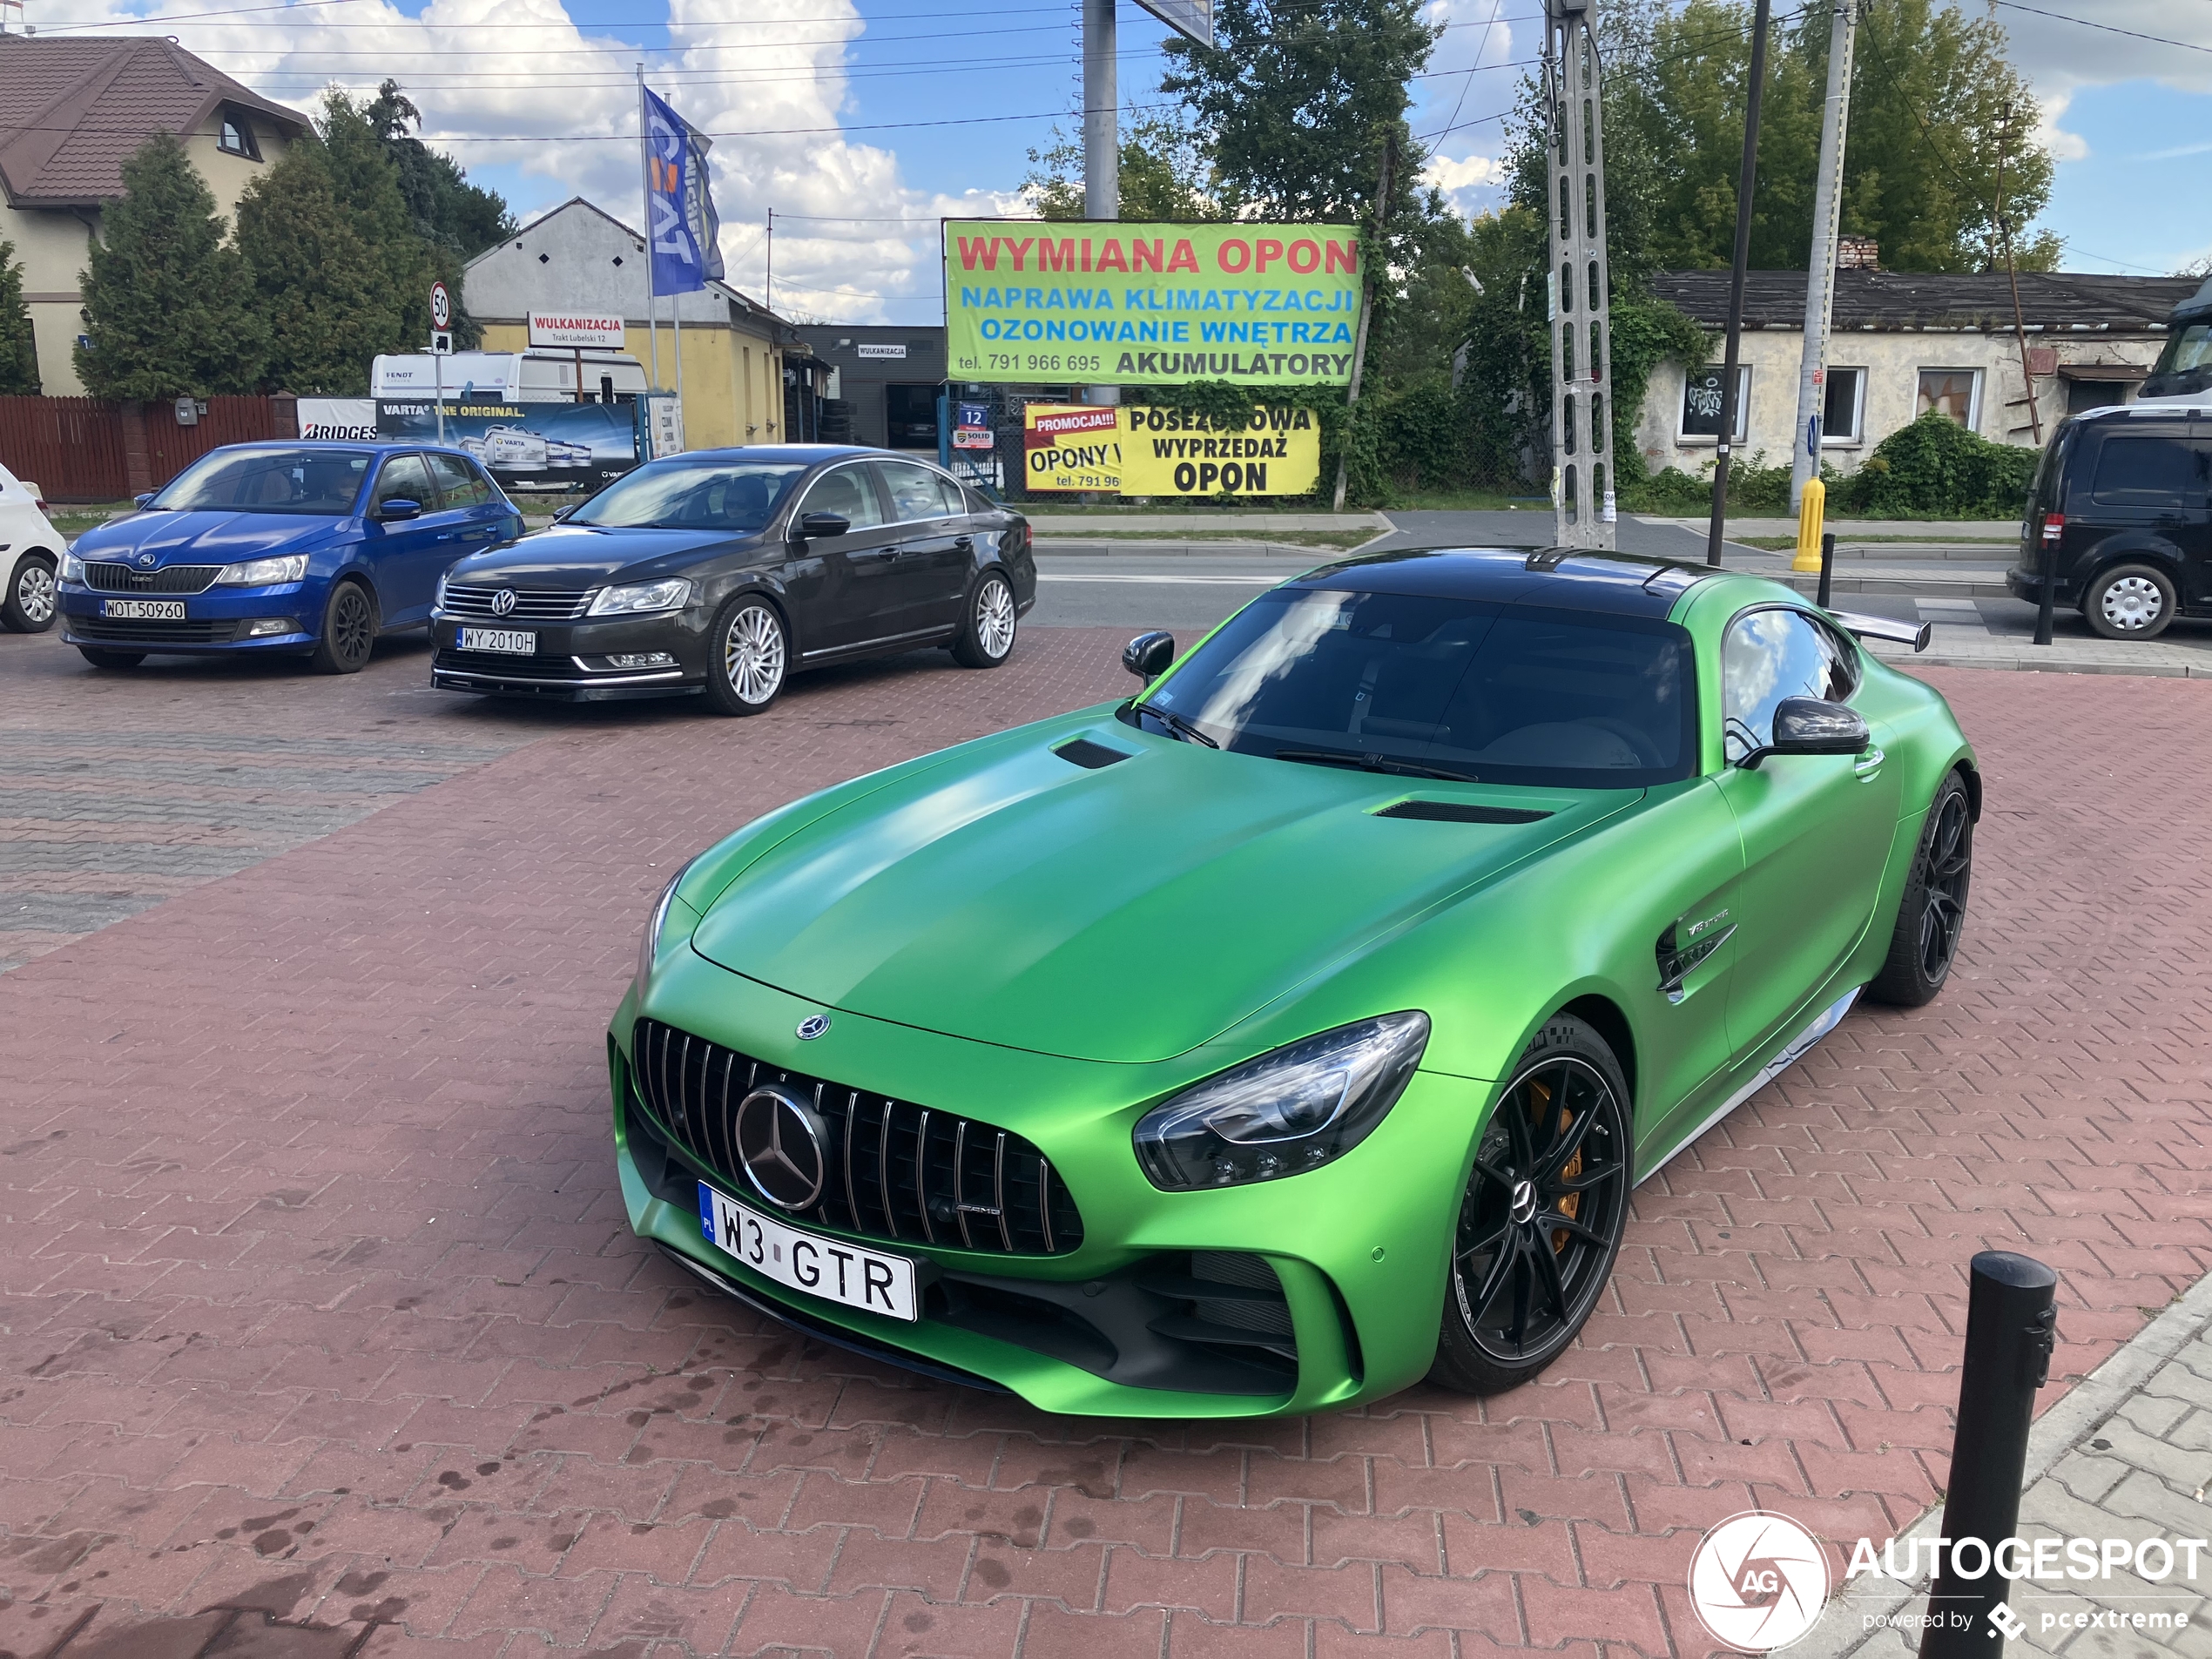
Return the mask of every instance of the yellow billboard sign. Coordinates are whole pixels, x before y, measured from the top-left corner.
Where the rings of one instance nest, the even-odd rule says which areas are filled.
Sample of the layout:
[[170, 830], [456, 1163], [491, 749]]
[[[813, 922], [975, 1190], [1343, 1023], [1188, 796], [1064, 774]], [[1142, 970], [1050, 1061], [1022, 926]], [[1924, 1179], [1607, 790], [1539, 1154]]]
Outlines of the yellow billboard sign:
[[1317, 486], [1319, 469], [1319, 428], [1312, 409], [1265, 405], [1244, 417], [1217, 421], [1195, 412], [1146, 405], [1109, 407], [1032, 404], [1025, 409], [1024, 483], [1031, 492], [1098, 491], [1152, 496], [1303, 495]]
[[949, 377], [961, 381], [1170, 385], [1212, 379], [1253, 385], [1347, 382], [1361, 300], [1359, 233], [1348, 226], [948, 220], [942, 228]]
[[1031, 492], [1066, 491], [1110, 492], [1120, 489], [1121, 410], [1109, 406], [1030, 404], [1024, 410], [1024, 485]]

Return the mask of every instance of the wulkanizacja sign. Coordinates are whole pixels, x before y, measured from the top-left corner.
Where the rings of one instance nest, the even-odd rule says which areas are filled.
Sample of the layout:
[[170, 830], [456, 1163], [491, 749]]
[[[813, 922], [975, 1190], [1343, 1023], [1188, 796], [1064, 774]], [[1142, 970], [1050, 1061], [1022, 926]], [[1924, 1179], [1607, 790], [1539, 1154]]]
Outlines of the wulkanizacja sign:
[[1302, 495], [1314, 489], [1319, 472], [1319, 430], [1310, 408], [1264, 405], [1246, 417], [1217, 421], [1196, 412], [1142, 405], [1112, 407], [1031, 405], [1025, 410], [1024, 482], [1028, 491], [1114, 491], [1132, 496]]
[[1348, 382], [1361, 298], [1359, 233], [1346, 226], [950, 220], [943, 226], [949, 378], [967, 382], [1017, 382], [1061, 379], [1096, 384], [1162, 384], [1216, 379], [1252, 385]]

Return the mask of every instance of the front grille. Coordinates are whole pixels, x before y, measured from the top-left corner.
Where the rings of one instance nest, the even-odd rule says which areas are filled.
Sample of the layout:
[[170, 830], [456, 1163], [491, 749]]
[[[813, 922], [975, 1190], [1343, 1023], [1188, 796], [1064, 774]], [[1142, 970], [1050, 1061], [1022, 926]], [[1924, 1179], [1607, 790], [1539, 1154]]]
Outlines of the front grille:
[[[441, 608], [448, 616], [509, 624], [563, 622], [582, 618], [597, 590], [508, 589], [502, 585], [448, 583]], [[503, 613], [494, 610], [495, 597], [502, 591], [512, 591], [515, 597], [513, 609]]]
[[123, 643], [150, 647], [162, 644], [214, 644], [233, 641], [239, 624], [236, 619], [212, 621], [179, 621], [72, 617], [68, 619], [68, 630], [73, 637], [85, 640]]
[[176, 565], [145, 570], [118, 563], [87, 562], [85, 567], [87, 586], [98, 591], [132, 593], [198, 594], [210, 587], [225, 566], [194, 564]]
[[762, 1062], [655, 1021], [644, 1020], [634, 1027], [632, 1077], [642, 1102], [685, 1152], [727, 1182], [732, 1194], [743, 1197], [752, 1190], [739, 1171], [733, 1138], [736, 1108], [760, 1083], [782, 1082], [809, 1096], [828, 1131], [825, 1191], [813, 1206], [792, 1213], [795, 1218], [870, 1238], [1022, 1256], [1065, 1255], [1081, 1245], [1083, 1228], [1074, 1199], [1048, 1159], [1024, 1138], [971, 1118], [852, 1089]]

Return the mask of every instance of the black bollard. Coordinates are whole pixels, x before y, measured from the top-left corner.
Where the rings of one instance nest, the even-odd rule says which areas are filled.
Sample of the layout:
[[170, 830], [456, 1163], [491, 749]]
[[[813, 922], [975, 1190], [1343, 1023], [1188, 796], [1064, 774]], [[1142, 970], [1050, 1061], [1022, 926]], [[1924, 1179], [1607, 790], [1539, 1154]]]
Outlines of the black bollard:
[[[2042, 540], [2042, 568], [2033, 644], [2044, 647], [2052, 644], [2057, 561], [2059, 550], [2058, 540], [2045, 534]], [[2040, 526], [2041, 522], [2039, 515], [2029, 522]]]
[[1830, 606], [1832, 570], [1836, 543], [1834, 533], [1824, 533], [1822, 537], [1821, 556], [1816, 604], [1824, 610]]
[[[2009, 1581], [1994, 1566], [1994, 1553], [2016, 1533], [2034, 1393], [2047, 1380], [2055, 1335], [2055, 1272], [2033, 1259], [2007, 1251], [1983, 1251], [1973, 1257], [1960, 1394], [1942, 1525], [1943, 1548], [1930, 1593], [1929, 1618], [1919, 1650], [1922, 1659], [1993, 1658], [2004, 1652]], [[1967, 1568], [1979, 1569], [1968, 1575], [1959, 1571], [1962, 1543]]]

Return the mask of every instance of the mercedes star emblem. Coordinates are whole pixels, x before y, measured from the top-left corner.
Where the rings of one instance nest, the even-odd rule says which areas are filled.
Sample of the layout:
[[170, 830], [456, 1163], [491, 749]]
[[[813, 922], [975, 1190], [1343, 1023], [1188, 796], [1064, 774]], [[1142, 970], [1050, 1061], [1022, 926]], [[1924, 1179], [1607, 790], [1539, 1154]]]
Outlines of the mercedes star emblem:
[[510, 614], [516, 607], [517, 597], [512, 589], [502, 588], [493, 595], [490, 604], [490, 609], [494, 615], [503, 617]]
[[770, 1084], [754, 1089], [738, 1105], [735, 1119], [735, 1137], [739, 1162], [754, 1188], [768, 1201], [789, 1211], [804, 1211], [820, 1197], [827, 1168], [821, 1125], [810, 1104], [788, 1087]]
[[796, 1035], [801, 1041], [812, 1041], [823, 1035], [830, 1027], [832, 1022], [827, 1015], [817, 1013], [807, 1016], [799, 1022], [796, 1028]]

